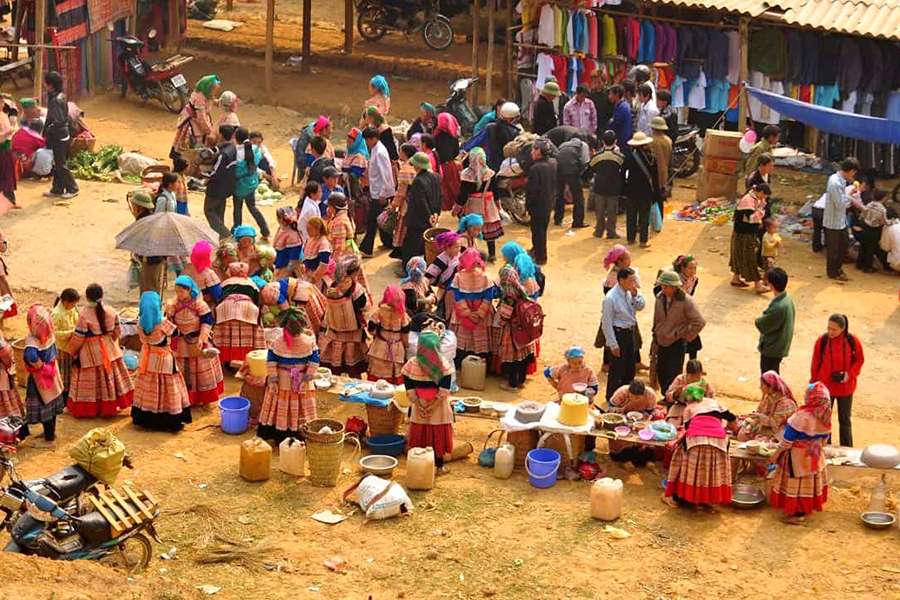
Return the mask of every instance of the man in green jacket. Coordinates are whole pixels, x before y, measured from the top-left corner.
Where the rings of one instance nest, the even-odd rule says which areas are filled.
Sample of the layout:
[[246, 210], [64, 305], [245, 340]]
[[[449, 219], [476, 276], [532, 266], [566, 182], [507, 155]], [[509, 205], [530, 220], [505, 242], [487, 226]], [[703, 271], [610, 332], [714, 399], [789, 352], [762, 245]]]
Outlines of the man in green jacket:
[[779, 373], [781, 360], [788, 356], [792, 341], [795, 318], [795, 307], [793, 301], [785, 291], [788, 283], [788, 275], [783, 269], [776, 267], [769, 270], [765, 276], [766, 280], [776, 293], [770, 304], [755, 322], [756, 327], [760, 333], [758, 348], [760, 355], [760, 364], [761, 374], [771, 370]]

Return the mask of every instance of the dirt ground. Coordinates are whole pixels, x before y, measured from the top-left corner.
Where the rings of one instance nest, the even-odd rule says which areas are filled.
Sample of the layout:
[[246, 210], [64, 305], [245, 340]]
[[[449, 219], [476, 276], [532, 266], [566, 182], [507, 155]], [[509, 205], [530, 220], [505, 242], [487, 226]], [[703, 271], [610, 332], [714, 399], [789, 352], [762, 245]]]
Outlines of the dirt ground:
[[[231, 437], [219, 432], [216, 409], [200, 409], [185, 433], [173, 435], [135, 431], [126, 415], [109, 421], [78, 421], [62, 416], [57, 443], [49, 449], [32, 440], [18, 454], [23, 477], [40, 477], [66, 464], [69, 446], [92, 426], [112, 426], [135, 458], [136, 469], [120, 476], [154, 492], [165, 506], [159, 529], [164, 540], [146, 574], [128, 579], [100, 565], [64, 564], [0, 555], [1, 597], [46, 599], [117, 597], [162, 600], [204, 597], [195, 587], [206, 584], [222, 588], [214, 598], [522, 598], [766, 598], [803, 592], [818, 598], [899, 597], [898, 531], [872, 532], [857, 521], [876, 479], [875, 472], [836, 469], [827, 509], [801, 528], [783, 525], [774, 511], [699, 513], [671, 509], [659, 502], [661, 473], [653, 467], [631, 472], [606, 462], [610, 474], [625, 481], [625, 508], [617, 525], [632, 535], [616, 541], [589, 517], [589, 485], [562, 481], [549, 490], [534, 490], [521, 473], [501, 482], [471, 459], [456, 463], [433, 491], [412, 493], [414, 516], [366, 524], [358, 514], [333, 527], [311, 521], [311, 513], [340, 507], [341, 492], [355, 479], [348, 471], [335, 489], [321, 489], [277, 471], [267, 483], [247, 484], [237, 476], [238, 443], [249, 436]], [[126, 289], [127, 254], [114, 249], [113, 235], [132, 221], [124, 201], [127, 185], [82, 182], [82, 194], [65, 207], [41, 197], [47, 183], [23, 182], [18, 193], [23, 210], [7, 213], [0, 224], [10, 243], [10, 281], [23, 309], [35, 301], [49, 302], [61, 288], [100, 282], [115, 307], [135, 306], [138, 293]], [[900, 413], [893, 390], [900, 388], [898, 276], [850, 272], [853, 282], [840, 286], [824, 278], [824, 261], [799, 240], [788, 240], [783, 259], [798, 312], [793, 351], [782, 370], [798, 395], [807, 379], [812, 344], [831, 312], [845, 312], [867, 355], [854, 406], [856, 445], [898, 440]], [[756, 338], [752, 322], [770, 300], [728, 285], [728, 227], [668, 220], [649, 250], [636, 250], [635, 259], [648, 289], [654, 273], [682, 252], [699, 258], [701, 284], [695, 297], [708, 322], [701, 357], [710, 377], [735, 412], [749, 412], [758, 400]], [[600, 312], [603, 256], [611, 243], [555, 227], [551, 229], [541, 367], [558, 362], [565, 347], [575, 343], [591, 348]], [[279, 73], [279, 108], [260, 104], [246, 66], [201, 61], [191, 66], [189, 78], [214, 69], [244, 98], [241, 120], [262, 131], [283, 172], [290, 159], [287, 139], [312, 116], [339, 104], [358, 108], [365, 97], [365, 74], [348, 71], [327, 72], [335, 78]], [[174, 118], [155, 105], [105, 96], [81, 101], [100, 143], [115, 143], [164, 159], [172, 139]], [[271, 543], [273, 550], [249, 567], [235, 564], [203, 565], [196, 563], [216, 542], [216, 536]], [[774, 187], [795, 202], [822, 187], [821, 178], [781, 171]], [[395, 96], [396, 116], [407, 115], [434, 85], [400, 81]], [[548, 400], [552, 390], [537, 377], [517, 397], [498, 390], [492, 379], [484, 398]], [[392, 280], [393, 262], [383, 252], [365, 264], [376, 294]], [[454, 435], [480, 449], [492, 423], [460, 418]], [[343, 419], [359, 410], [320, 401], [320, 413]], [[345, 574], [330, 573], [322, 562], [340, 554], [349, 564]], [[692, 200], [693, 181], [679, 181], [675, 205]], [[23, 316], [5, 324], [9, 338], [24, 331]], [[528, 230], [513, 225], [505, 237], [527, 243]], [[262, 208], [271, 224], [276, 206], [296, 203], [294, 192], [278, 205]], [[202, 197], [192, 193], [191, 213], [202, 214]], [[652, 309], [639, 315], [643, 331], [650, 331]], [[590, 348], [587, 360], [599, 370], [599, 352]], [[175, 560], [162, 561], [158, 554], [177, 547]], [[900, 489], [900, 477], [891, 473], [888, 484]], [[355, 469], [348, 447], [344, 467]]]

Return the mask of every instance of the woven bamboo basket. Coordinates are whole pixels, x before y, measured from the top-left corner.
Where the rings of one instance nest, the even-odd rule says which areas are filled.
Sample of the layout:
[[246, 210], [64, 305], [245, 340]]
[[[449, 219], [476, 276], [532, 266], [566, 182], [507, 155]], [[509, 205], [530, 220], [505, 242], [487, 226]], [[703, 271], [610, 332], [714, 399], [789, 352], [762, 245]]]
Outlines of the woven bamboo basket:
[[369, 435], [378, 435], [395, 434], [399, 433], [400, 425], [402, 421], [402, 413], [393, 403], [389, 403], [387, 407], [383, 408], [366, 404], [367, 419]]
[[25, 369], [24, 355], [25, 345], [25, 338], [14, 340], [11, 344], [13, 352], [16, 370], [16, 382], [20, 387], [25, 388], [27, 384], [27, 373]]
[[[339, 442], [343, 443], [345, 434], [344, 429], [344, 425], [338, 421], [327, 419], [314, 419], [303, 425], [303, 429], [304, 439], [308, 442], [312, 442], [325, 444]], [[317, 433], [326, 426], [330, 428], [333, 433]]]
[[526, 431], [507, 432], [506, 441], [515, 446], [514, 469], [524, 471], [525, 467], [526, 456], [529, 451], [536, 448], [539, 436], [537, 430], [524, 430]]
[[425, 257], [426, 263], [431, 264], [436, 257], [440, 254], [440, 252], [437, 246], [436, 238], [441, 234], [450, 231], [449, 229], [441, 227], [433, 227], [428, 229], [423, 233], [423, 237], [425, 245]]
[[306, 440], [306, 458], [309, 465], [309, 479], [311, 484], [318, 487], [335, 487], [340, 475], [345, 439], [351, 440], [355, 446], [351, 459], [351, 462], [361, 450], [358, 439], [352, 435], [344, 438], [342, 433], [342, 440], [331, 442], [319, 442]]

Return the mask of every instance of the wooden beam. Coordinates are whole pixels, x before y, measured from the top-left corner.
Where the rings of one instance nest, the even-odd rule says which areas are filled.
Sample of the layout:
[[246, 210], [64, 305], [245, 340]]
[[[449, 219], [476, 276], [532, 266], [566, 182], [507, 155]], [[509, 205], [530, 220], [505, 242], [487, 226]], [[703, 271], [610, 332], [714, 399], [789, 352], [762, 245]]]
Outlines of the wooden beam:
[[93, 95], [96, 90], [96, 71], [94, 59], [95, 54], [93, 40], [91, 36], [88, 36], [85, 41], [85, 52], [84, 59], [86, 63], [87, 77], [86, 88], [89, 95]]
[[345, 0], [345, 10], [344, 53], [350, 55], [353, 51], [354, 21], [354, 5], [353, 0]]
[[[43, 74], [45, 50], [40, 48], [35, 52], [34, 62], [33, 95], [37, 102], [41, 105], [45, 105], [43, 98]], [[39, 44], [43, 44], [46, 33], [46, 18], [47, 0], [35, 0], [35, 41]]]
[[749, 79], [749, 67], [748, 63], [749, 51], [749, 19], [742, 17], [739, 23], [740, 51], [740, 58], [739, 85], [742, 87], [738, 101], [739, 116], [738, 117], [738, 131], [743, 132], [747, 125], [747, 119], [749, 106], [746, 94], [743, 90], [743, 83]]
[[488, 20], [488, 39], [487, 43], [486, 76], [486, 103], [492, 103], [494, 98], [493, 89], [493, 70], [495, 42], [495, 0], [487, 0]]
[[166, 37], [166, 48], [171, 51], [177, 46], [176, 33], [178, 29], [178, 10], [179, 0], [169, 0], [168, 3], [167, 19], [168, 23], [168, 29]]
[[[480, 0], [475, 0], [472, 4], [472, 71], [472, 77], [476, 79], [479, 75], [480, 20]], [[478, 101], [478, 85], [472, 87], [472, 96], [471, 100], [473, 105], [477, 105]]]
[[273, 89], [273, 57], [274, 35], [274, 20], [275, 0], [267, 0], [266, 17], [265, 68], [265, 86], [267, 95], [271, 96]]
[[302, 58], [301, 71], [305, 73], [309, 72], [310, 68], [311, 48], [311, 32], [312, 28], [311, 23], [312, 4], [311, 0], [304, 0], [303, 5], [303, 17], [302, 26], [303, 30], [302, 49]]
[[226, 10], [228, 11], [232, 11], [233, 9], [233, 0], [227, 0], [226, 3]]
[[129, 33], [132, 35], [136, 35], [137, 31], [137, 27], [139, 4], [139, 0], [134, 0], [132, 4], [133, 8], [132, 16], [129, 21]]
[[513, 88], [515, 81], [515, 73], [513, 45], [515, 36], [514, 31], [514, 13], [513, 0], [507, 0], [507, 9], [506, 13], [507, 17], [506, 32], [506, 66], [505, 89], [504, 94], [509, 101], [514, 99]]

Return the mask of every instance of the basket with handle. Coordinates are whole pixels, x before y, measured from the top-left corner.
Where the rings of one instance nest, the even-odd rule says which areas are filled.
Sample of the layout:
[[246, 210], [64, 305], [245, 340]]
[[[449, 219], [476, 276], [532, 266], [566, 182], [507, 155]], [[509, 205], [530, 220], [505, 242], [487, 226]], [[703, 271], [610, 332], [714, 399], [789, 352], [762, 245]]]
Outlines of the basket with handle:
[[[485, 440], [482, 450], [479, 454], [478, 459], [479, 466], [490, 468], [494, 467], [495, 454], [501, 443], [503, 442], [504, 436], [509, 434], [505, 430], [499, 429], [495, 429], [489, 433]], [[488, 446], [491, 442], [491, 440], [495, 434], [499, 434], [496, 440], [496, 445], [490, 448]]]
[[337, 483], [340, 474], [344, 448], [344, 442], [348, 440], [352, 441], [355, 447], [351, 456], [351, 461], [362, 451], [356, 435], [340, 433], [340, 440], [327, 442], [306, 440], [306, 457], [309, 467], [309, 479], [311, 484], [318, 487], [334, 487]]
[[441, 234], [450, 231], [449, 229], [442, 227], [433, 227], [428, 229], [423, 233], [423, 237], [425, 245], [425, 257], [426, 263], [431, 264], [440, 253], [438, 248], [436, 239]]
[[[338, 421], [330, 419], [315, 419], [308, 422], [302, 426], [302, 431], [304, 438], [307, 442], [312, 442], [325, 444], [337, 442], [343, 442], [345, 435], [345, 425]], [[320, 433], [318, 432], [326, 426], [330, 429], [332, 433]]]
[[157, 188], [162, 180], [163, 174], [170, 171], [170, 167], [167, 165], [151, 165], [144, 168], [141, 173], [141, 184], [148, 187]]
[[366, 409], [369, 435], [378, 436], [376, 435], [398, 434], [402, 420], [402, 413], [393, 403], [389, 403], [387, 407], [380, 407], [366, 404]]

